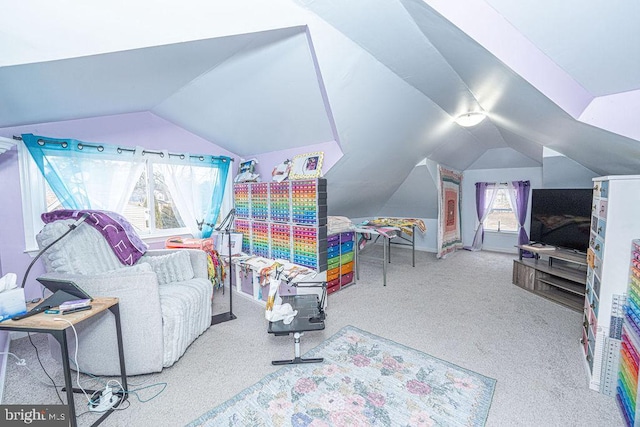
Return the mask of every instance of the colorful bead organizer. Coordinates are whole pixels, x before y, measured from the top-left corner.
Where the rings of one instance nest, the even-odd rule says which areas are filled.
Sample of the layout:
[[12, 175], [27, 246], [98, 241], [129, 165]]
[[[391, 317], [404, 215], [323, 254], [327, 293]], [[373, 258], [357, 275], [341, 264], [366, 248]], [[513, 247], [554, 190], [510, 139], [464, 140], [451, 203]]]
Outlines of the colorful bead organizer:
[[245, 183], [239, 184], [234, 184], [234, 193], [235, 213], [236, 217], [243, 218], [250, 218], [249, 188], [249, 184]]
[[242, 252], [247, 253], [251, 253], [251, 223], [249, 220], [239, 219], [235, 219], [234, 227], [237, 232], [242, 233], [243, 236], [242, 241]]
[[290, 212], [291, 208], [290, 183], [287, 181], [283, 182], [270, 182], [270, 219], [275, 222], [289, 222], [291, 218]]
[[250, 189], [251, 211], [251, 219], [265, 221], [269, 218], [269, 183], [252, 183]]
[[291, 260], [292, 253], [291, 246], [291, 225], [278, 223], [270, 223], [271, 241], [271, 258], [278, 259]]
[[326, 226], [320, 227], [310, 227], [294, 225], [292, 228], [293, 252], [293, 263], [315, 269], [318, 271], [322, 271], [326, 270], [327, 264], [327, 243]]
[[[248, 219], [244, 222], [236, 220], [236, 231], [243, 233], [243, 252], [254, 255], [287, 260], [314, 269], [319, 272], [326, 270], [327, 259], [326, 228], [327, 219], [326, 192], [326, 180], [322, 178], [308, 180], [261, 183], [245, 183], [235, 184], [234, 189], [237, 216]], [[298, 234], [298, 245], [296, 248], [293, 228], [295, 224], [304, 226]], [[294, 202], [296, 206], [296, 217], [294, 218]], [[285, 226], [290, 230], [287, 235], [286, 228], [278, 226]]]
[[266, 258], [270, 258], [270, 246], [269, 223], [265, 222], [257, 221], [253, 221], [251, 229], [252, 231], [252, 251], [251, 253], [257, 256], [261, 256]]
[[620, 360], [616, 388], [616, 398], [627, 425], [632, 426], [637, 425], [639, 392], [640, 356], [640, 269], [638, 263], [640, 259], [640, 240], [632, 240], [631, 263], [626, 303], [624, 307], [624, 315], [620, 351]]
[[316, 225], [326, 225], [327, 206], [326, 189], [326, 179], [315, 179], [311, 180], [291, 181], [291, 190], [292, 222], [297, 224]]

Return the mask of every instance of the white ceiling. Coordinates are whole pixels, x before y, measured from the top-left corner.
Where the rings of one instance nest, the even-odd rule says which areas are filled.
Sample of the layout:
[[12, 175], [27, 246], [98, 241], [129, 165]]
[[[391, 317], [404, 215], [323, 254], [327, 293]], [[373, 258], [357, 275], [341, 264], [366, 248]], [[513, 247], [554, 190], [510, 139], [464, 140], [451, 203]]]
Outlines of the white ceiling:
[[[444, 0], [351, 0], [345, 3], [326, 0], [227, 0], [215, 2], [196, 0], [180, 4], [165, 0], [102, 4], [39, 0], [0, 1], [3, 18], [0, 37], [0, 131], [15, 126], [147, 110], [242, 157], [336, 140], [345, 155], [329, 172], [332, 205], [343, 214], [362, 213], [362, 199], [374, 213], [383, 206], [421, 159], [426, 158], [459, 170], [542, 165], [542, 147], [551, 148], [600, 175], [640, 173], [640, 25], [640, 4], [634, 0], [612, 2], [471, 0], [461, 3]], [[462, 128], [452, 121], [459, 113], [483, 108], [490, 117], [475, 128]]]

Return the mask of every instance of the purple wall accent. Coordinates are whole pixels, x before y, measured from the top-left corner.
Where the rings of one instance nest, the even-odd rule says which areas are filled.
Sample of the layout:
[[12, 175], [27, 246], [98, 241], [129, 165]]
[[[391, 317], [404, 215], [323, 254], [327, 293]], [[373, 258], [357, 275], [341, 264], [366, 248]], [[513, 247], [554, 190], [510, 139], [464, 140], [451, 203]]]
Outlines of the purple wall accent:
[[[128, 114], [32, 125], [0, 129], [0, 136], [10, 137], [24, 133], [31, 133], [44, 136], [76, 139], [88, 142], [99, 142], [107, 144], [117, 144], [128, 147], [139, 146], [150, 149], [166, 149], [170, 151], [202, 154], [225, 155], [237, 159], [236, 155], [222, 148], [148, 112]], [[6, 206], [0, 210], [0, 258], [3, 271], [17, 273], [19, 283], [33, 257], [24, 253], [25, 247], [17, 148], [13, 148], [0, 156], [0, 198]], [[25, 291], [28, 298], [38, 297], [40, 287], [34, 279], [45, 271], [39, 261], [31, 270]]]
[[319, 151], [324, 152], [322, 171], [324, 176], [334, 164], [344, 155], [336, 140], [328, 142], [290, 149], [271, 152], [248, 157], [257, 159], [256, 172], [260, 174], [261, 180], [265, 182], [271, 181], [271, 175], [273, 168], [287, 159], [292, 159], [295, 155]]
[[[71, 138], [84, 141], [125, 146], [129, 147], [140, 146], [150, 149], [167, 149], [173, 152], [187, 152], [197, 154], [225, 155], [235, 159], [231, 172], [235, 176], [237, 170], [238, 156], [216, 145], [148, 112], [100, 117], [31, 125], [0, 129], [0, 136], [10, 137], [24, 133], [29, 133], [57, 138]], [[0, 198], [5, 204], [5, 208], [0, 210], [0, 265], [3, 272], [15, 272], [18, 276], [18, 282], [22, 281], [24, 273], [32, 259], [30, 255], [24, 253], [25, 247], [17, 148], [13, 148], [0, 156]], [[343, 155], [337, 142], [332, 141], [324, 143], [267, 153], [255, 156], [259, 160], [258, 171], [263, 171], [262, 176], [264, 181], [270, 181], [272, 168], [287, 158], [292, 158], [296, 155], [310, 152], [321, 151], [325, 152], [322, 170], [325, 174]], [[34, 279], [44, 272], [42, 265], [38, 262], [30, 272], [25, 294], [30, 298], [38, 296], [40, 287]], [[163, 248], [162, 242], [149, 243], [150, 248]]]

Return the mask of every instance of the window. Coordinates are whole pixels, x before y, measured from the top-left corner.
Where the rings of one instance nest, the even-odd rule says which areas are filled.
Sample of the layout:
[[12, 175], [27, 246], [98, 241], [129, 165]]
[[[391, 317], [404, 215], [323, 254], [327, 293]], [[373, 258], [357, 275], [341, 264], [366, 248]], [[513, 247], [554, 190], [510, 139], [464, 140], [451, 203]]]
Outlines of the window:
[[[483, 223], [484, 231], [505, 232], [517, 232], [519, 227], [515, 213], [513, 210], [506, 185], [500, 185], [498, 189], [490, 211]], [[489, 196], [487, 194], [487, 200], [489, 200]]]
[[[118, 211], [134, 226], [142, 238], [163, 238], [172, 235], [194, 234], [192, 224], [196, 224], [193, 215], [202, 218], [203, 213], [196, 213], [192, 208], [185, 208], [189, 200], [179, 193], [190, 184], [183, 182], [172, 173], [173, 169], [160, 161], [164, 158], [173, 156], [155, 156], [147, 154], [136, 160], [128, 160], [139, 164], [124, 177], [114, 178], [108, 192], [99, 191], [97, 186], [92, 186], [91, 181], [103, 176], [92, 172], [101, 168], [109, 168], [104, 164], [110, 160], [96, 158], [96, 164], [87, 168], [85, 164], [76, 174], [84, 185], [78, 192], [86, 192], [93, 209], [117, 210], [109, 207], [114, 205], [114, 199], [120, 199]], [[39, 217], [41, 213], [63, 208], [62, 204], [41, 173], [33, 158], [24, 144], [18, 144], [20, 167], [26, 251], [38, 250], [35, 235], [44, 225]], [[211, 199], [212, 190], [219, 177], [224, 177], [216, 167], [193, 167], [194, 173], [185, 179], [194, 179], [193, 190], [193, 197], [204, 203]], [[228, 191], [230, 176], [225, 170], [226, 180], [220, 187], [225, 189], [218, 221], [233, 207], [232, 192]], [[188, 163], [182, 170], [190, 170]], [[190, 218], [190, 224], [186, 225], [186, 218]], [[197, 156], [201, 161], [204, 156]], [[120, 161], [112, 163], [125, 163]]]

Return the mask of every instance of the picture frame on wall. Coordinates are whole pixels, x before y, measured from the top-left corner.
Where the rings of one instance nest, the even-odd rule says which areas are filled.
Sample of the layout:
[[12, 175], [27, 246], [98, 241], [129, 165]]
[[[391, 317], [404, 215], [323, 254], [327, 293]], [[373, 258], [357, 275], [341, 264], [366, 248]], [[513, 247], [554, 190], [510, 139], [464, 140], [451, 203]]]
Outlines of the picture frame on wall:
[[292, 160], [291, 169], [289, 175], [289, 179], [304, 179], [317, 178], [322, 176], [322, 166], [324, 154], [323, 152], [313, 152], [311, 153], [302, 154], [295, 156]]

